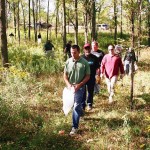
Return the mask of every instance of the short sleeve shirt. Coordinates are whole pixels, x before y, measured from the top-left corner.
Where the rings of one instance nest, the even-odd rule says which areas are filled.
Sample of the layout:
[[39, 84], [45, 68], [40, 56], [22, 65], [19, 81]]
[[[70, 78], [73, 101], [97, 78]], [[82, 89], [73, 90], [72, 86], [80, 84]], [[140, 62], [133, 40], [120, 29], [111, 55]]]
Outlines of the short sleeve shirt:
[[91, 54], [87, 57], [84, 55], [82, 55], [83, 58], [87, 60], [89, 65], [90, 65], [91, 74], [92, 75], [90, 76], [95, 78], [96, 70], [100, 67], [98, 59], [95, 55]]
[[67, 60], [65, 65], [64, 72], [68, 74], [69, 82], [72, 84], [77, 84], [81, 82], [84, 78], [86, 75], [90, 75], [90, 67], [88, 63], [84, 58], [80, 57], [81, 58], [77, 61], [73, 61], [73, 59], [71, 58]]

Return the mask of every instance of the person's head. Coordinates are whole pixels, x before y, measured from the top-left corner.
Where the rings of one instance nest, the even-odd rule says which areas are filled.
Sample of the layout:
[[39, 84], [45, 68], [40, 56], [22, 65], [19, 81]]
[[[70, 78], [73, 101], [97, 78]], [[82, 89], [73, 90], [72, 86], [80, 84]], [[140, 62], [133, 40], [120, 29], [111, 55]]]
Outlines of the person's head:
[[89, 56], [91, 52], [91, 44], [90, 43], [86, 43], [84, 46], [84, 52], [85, 56]]
[[115, 47], [115, 51], [117, 54], [121, 53], [122, 49], [123, 48], [119, 45], [116, 45]]
[[132, 51], [132, 47], [129, 47], [128, 51], [131, 52]]
[[72, 45], [71, 48], [71, 55], [74, 60], [78, 60], [80, 56], [79, 53], [80, 55], [80, 47], [77, 45]]
[[47, 40], [47, 43], [51, 43], [51, 40]]
[[115, 55], [115, 49], [113, 44], [111, 44], [108, 46], [108, 50], [109, 54], [114, 55]]
[[97, 51], [98, 49], [98, 42], [94, 41], [92, 43], [92, 49], [93, 51]]
[[73, 44], [72, 43], [71, 39], [70, 41], [68, 41], [69, 44]]

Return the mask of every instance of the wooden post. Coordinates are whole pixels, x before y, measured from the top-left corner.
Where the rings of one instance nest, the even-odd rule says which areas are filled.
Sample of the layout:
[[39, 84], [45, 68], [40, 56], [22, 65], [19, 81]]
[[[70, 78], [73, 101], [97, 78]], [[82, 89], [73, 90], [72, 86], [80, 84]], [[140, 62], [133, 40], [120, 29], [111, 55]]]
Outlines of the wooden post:
[[130, 96], [130, 105], [131, 111], [133, 108], [133, 104], [134, 104], [133, 100], [133, 96], [134, 82], [134, 61], [132, 61], [131, 64], [131, 83]]

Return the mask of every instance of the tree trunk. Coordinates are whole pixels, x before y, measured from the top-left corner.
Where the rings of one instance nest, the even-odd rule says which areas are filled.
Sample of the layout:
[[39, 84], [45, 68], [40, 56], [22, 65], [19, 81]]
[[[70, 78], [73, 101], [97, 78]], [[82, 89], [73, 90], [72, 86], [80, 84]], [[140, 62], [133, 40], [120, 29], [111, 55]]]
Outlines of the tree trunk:
[[85, 33], [85, 43], [89, 42], [88, 41], [88, 15], [87, 8], [88, 10], [87, 6], [88, 0], [85, 0], [84, 6], [85, 6], [84, 19]]
[[140, 47], [141, 41], [141, 21], [142, 23], [141, 18], [141, 13], [142, 1], [140, 0], [138, 2], [138, 49]]
[[122, 0], [120, 0], [121, 8], [121, 23], [120, 34], [120, 38], [123, 38], [123, 34], [122, 21], [122, 8], [123, 4]]
[[35, 8], [35, 4], [34, 0], [32, 0], [32, 6], [33, 14], [33, 18], [34, 32], [35, 42], [37, 42], [37, 33], [36, 20]]
[[6, 28], [6, 12], [5, 10], [6, 6], [5, 8], [6, 1], [4, 0], [0, 0], [0, 36], [1, 40], [0, 38], [1, 42], [1, 51], [2, 65], [4, 67], [8, 67], [8, 54], [7, 43]]
[[26, 40], [26, 24], [25, 15], [23, 3], [21, 0], [21, 4], [23, 16], [23, 22], [24, 34]]
[[31, 29], [30, 27], [31, 23], [31, 18], [30, 5], [30, 0], [28, 1], [29, 3], [29, 18], [28, 31], [28, 37], [30, 42], [31, 38], [31, 31], [30, 33]]
[[19, 46], [20, 44], [20, 19], [19, 14], [20, 16], [19, 5], [19, 0], [18, 1], [18, 9], [17, 13], [18, 13], [17, 17], [18, 27], [18, 36]]
[[114, 0], [114, 42], [116, 45], [117, 41], [117, 7], [116, 6], [117, 0]]
[[14, 19], [14, 28], [15, 40], [16, 38], [16, 27], [17, 29], [16, 25], [17, 27], [16, 22], [16, 4], [17, 3], [13, 2], [13, 7]]
[[134, 33], [135, 35], [134, 30], [134, 12], [132, 10], [131, 19], [131, 44], [134, 49], [135, 38]]
[[41, 31], [41, 6], [40, 8], [41, 4], [41, 0], [39, 0], [39, 34]]
[[63, 51], [66, 45], [66, 13], [65, 0], [63, 0]]
[[55, 33], [57, 39], [58, 31], [58, 22], [59, 16], [58, 18], [59, 5], [59, 0], [57, 0], [56, 5], [56, 20]]
[[79, 45], [78, 44], [78, 15], [77, 4], [77, 0], [75, 0], [75, 44]]
[[148, 0], [148, 7], [149, 5], [148, 10], [148, 45], [150, 48], [150, 1]]
[[131, 65], [131, 83], [130, 96], [130, 107], [132, 110], [134, 106], [132, 105], [134, 105], [133, 98], [133, 93], [134, 89], [133, 91], [134, 87], [134, 74], [133, 70], [134, 66], [134, 62], [132, 60]]
[[48, 30], [49, 30], [48, 26], [49, 20], [49, 0], [48, 0], [47, 13], [47, 41], [49, 39], [48, 34]]
[[91, 33], [92, 37], [92, 41], [96, 40], [97, 39], [96, 34], [96, 13], [95, 4], [95, 0], [92, 0], [92, 35]]

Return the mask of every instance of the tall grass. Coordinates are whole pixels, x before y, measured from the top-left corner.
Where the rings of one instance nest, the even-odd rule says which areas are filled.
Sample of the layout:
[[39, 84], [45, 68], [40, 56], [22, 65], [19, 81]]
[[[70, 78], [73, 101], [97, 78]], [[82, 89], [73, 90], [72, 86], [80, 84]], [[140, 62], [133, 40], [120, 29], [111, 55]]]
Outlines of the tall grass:
[[30, 52], [27, 47], [10, 47], [9, 50], [9, 57], [10, 65], [15, 66], [20, 69], [23, 70], [25, 70], [31, 73], [36, 74], [44, 74], [53, 73], [57, 73], [61, 71], [62, 71], [63, 65], [63, 58], [56, 50], [55, 54], [55, 58], [49, 57], [47, 57], [45, 53], [40, 50], [41, 52], [38, 53], [37, 50], [37, 48], [35, 47], [30, 48]]

